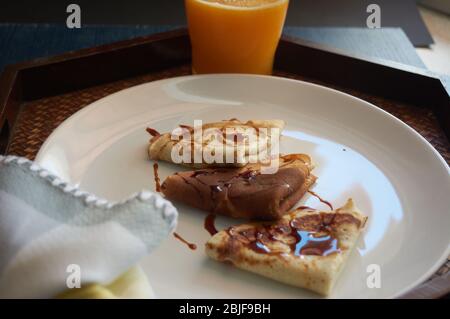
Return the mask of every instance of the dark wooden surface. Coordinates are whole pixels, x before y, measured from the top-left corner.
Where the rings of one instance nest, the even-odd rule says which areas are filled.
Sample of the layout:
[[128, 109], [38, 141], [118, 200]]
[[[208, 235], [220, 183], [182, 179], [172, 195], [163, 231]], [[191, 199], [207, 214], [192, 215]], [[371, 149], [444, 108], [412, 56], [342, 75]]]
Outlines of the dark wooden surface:
[[[435, 113], [446, 135], [450, 140], [450, 98], [441, 80], [429, 71], [379, 59], [362, 58], [336, 50], [325, 50], [320, 46], [293, 39], [289, 39], [285, 37], [285, 41], [281, 41], [277, 53], [276, 68], [309, 77], [323, 83], [352, 89], [369, 94], [421, 107], [431, 108]], [[309, 63], [301, 63], [306, 60]]]
[[[117, 43], [73, 52], [54, 57], [45, 58], [7, 67], [0, 77], [0, 153], [9, 153], [34, 158], [41, 144], [56, 126], [73, 113], [97, 99], [124, 88], [158, 79], [190, 73], [190, 43], [185, 29], [162, 34], [138, 38]], [[436, 147], [446, 160], [450, 162], [450, 145], [445, 135], [450, 136], [450, 98], [438, 79], [424, 70], [379, 60], [369, 60], [309, 43], [284, 38], [280, 43], [276, 59], [276, 75], [305, 80], [339, 89], [374, 103], [402, 120], [414, 128]], [[448, 261], [417, 296], [423, 297], [423, 292], [432, 287], [433, 294], [425, 294], [430, 297], [438, 297], [450, 290], [450, 284], [445, 276], [448, 272]], [[433, 281], [438, 279], [440, 283], [433, 286]], [[442, 280], [448, 283], [442, 286]]]
[[[7, 67], [1, 78], [0, 107], [4, 109], [6, 104], [11, 105], [9, 100], [11, 87], [11, 78], [20, 78], [20, 94], [22, 100], [30, 100], [58, 94], [121, 79], [141, 75], [156, 70], [188, 62], [190, 58], [190, 45], [186, 30], [178, 30], [72, 52], [58, 56], [40, 59]], [[276, 60], [276, 68], [312, 78], [325, 83], [356, 89], [360, 91], [419, 106], [432, 107], [446, 135], [450, 138], [450, 99], [439, 78], [424, 70], [413, 67], [375, 59], [364, 59], [303, 41], [284, 38], [280, 43]], [[5, 109], [0, 116], [0, 124], [2, 128], [5, 120]], [[12, 127], [10, 118], [7, 126]]]

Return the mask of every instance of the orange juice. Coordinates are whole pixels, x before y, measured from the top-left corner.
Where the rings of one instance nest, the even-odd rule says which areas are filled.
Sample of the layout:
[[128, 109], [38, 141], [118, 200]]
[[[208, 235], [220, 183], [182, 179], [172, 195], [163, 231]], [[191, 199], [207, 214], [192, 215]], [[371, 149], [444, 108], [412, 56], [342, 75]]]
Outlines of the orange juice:
[[281, 34], [288, 6], [288, 0], [185, 0], [186, 11], [192, 48], [192, 64], [194, 73], [243, 73], [272, 74], [274, 56]]

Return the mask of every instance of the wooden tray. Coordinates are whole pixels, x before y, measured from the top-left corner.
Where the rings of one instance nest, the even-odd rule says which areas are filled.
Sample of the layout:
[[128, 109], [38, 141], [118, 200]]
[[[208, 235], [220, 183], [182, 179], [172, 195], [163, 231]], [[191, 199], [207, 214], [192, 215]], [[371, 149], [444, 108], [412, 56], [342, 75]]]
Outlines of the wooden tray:
[[[0, 154], [12, 154], [34, 159], [42, 143], [57, 126], [72, 114], [94, 101], [119, 90], [150, 81], [190, 74], [191, 49], [187, 31], [183, 29], [72, 52], [57, 56], [39, 59], [6, 67], [0, 78]], [[439, 151], [446, 161], [450, 164], [450, 98], [439, 78], [428, 71], [383, 60], [356, 56], [340, 51], [285, 37], [280, 41], [275, 64], [275, 75], [308, 81], [335, 88], [366, 100], [384, 109], [414, 128]], [[438, 298], [450, 292], [450, 259], [434, 276], [404, 297], [415, 297]]]

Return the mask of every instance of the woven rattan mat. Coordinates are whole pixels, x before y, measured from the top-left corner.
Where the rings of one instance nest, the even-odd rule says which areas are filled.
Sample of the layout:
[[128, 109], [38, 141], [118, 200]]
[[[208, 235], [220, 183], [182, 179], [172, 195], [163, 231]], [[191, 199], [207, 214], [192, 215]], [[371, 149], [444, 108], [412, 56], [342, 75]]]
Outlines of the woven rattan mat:
[[[117, 91], [143, 83], [171, 77], [190, 74], [190, 66], [186, 65], [181, 67], [173, 68], [143, 76], [123, 80], [60, 95], [23, 103], [17, 120], [13, 128], [8, 154], [23, 156], [33, 160], [42, 144], [54, 129], [67, 118], [90, 103]], [[349, 90], [341, 90], [370, 102], [382, 108], [408, 124], [429, 141], [440, 153], [449, 164], [450, 162], [450, 144], [438, 124], [436, 117], [429, 108], [421, 108], [399, 103]], [[448, 273], [450, 268], [450, 257], [446, 262], [433, 277], [442, 276]], [[283, 72], [276, 72], [276, 75], [303, 80], [309, 80], [298, 76]]]

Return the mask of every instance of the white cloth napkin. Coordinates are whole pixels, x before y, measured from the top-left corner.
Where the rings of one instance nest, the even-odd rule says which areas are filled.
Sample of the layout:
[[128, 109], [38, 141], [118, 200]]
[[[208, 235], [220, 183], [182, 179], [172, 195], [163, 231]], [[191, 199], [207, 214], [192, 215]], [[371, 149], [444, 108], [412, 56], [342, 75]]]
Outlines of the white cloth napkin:
[[[176, 226], [177, 212], [171, 203], [163, 199], [159, 194], [143, 191], [122, 202], [112, 203], [83, 191], [61, 180], [36, 164], [26, 159], [13, 156], [0, 157], [0, 298], [52, 298], [76, 284], [78, 276], [82, 287], [91, 284], [110, 284], [122, 274], [132, 267], [159, 245]], [[148, 296], [152, 289], [146, 289]]]

